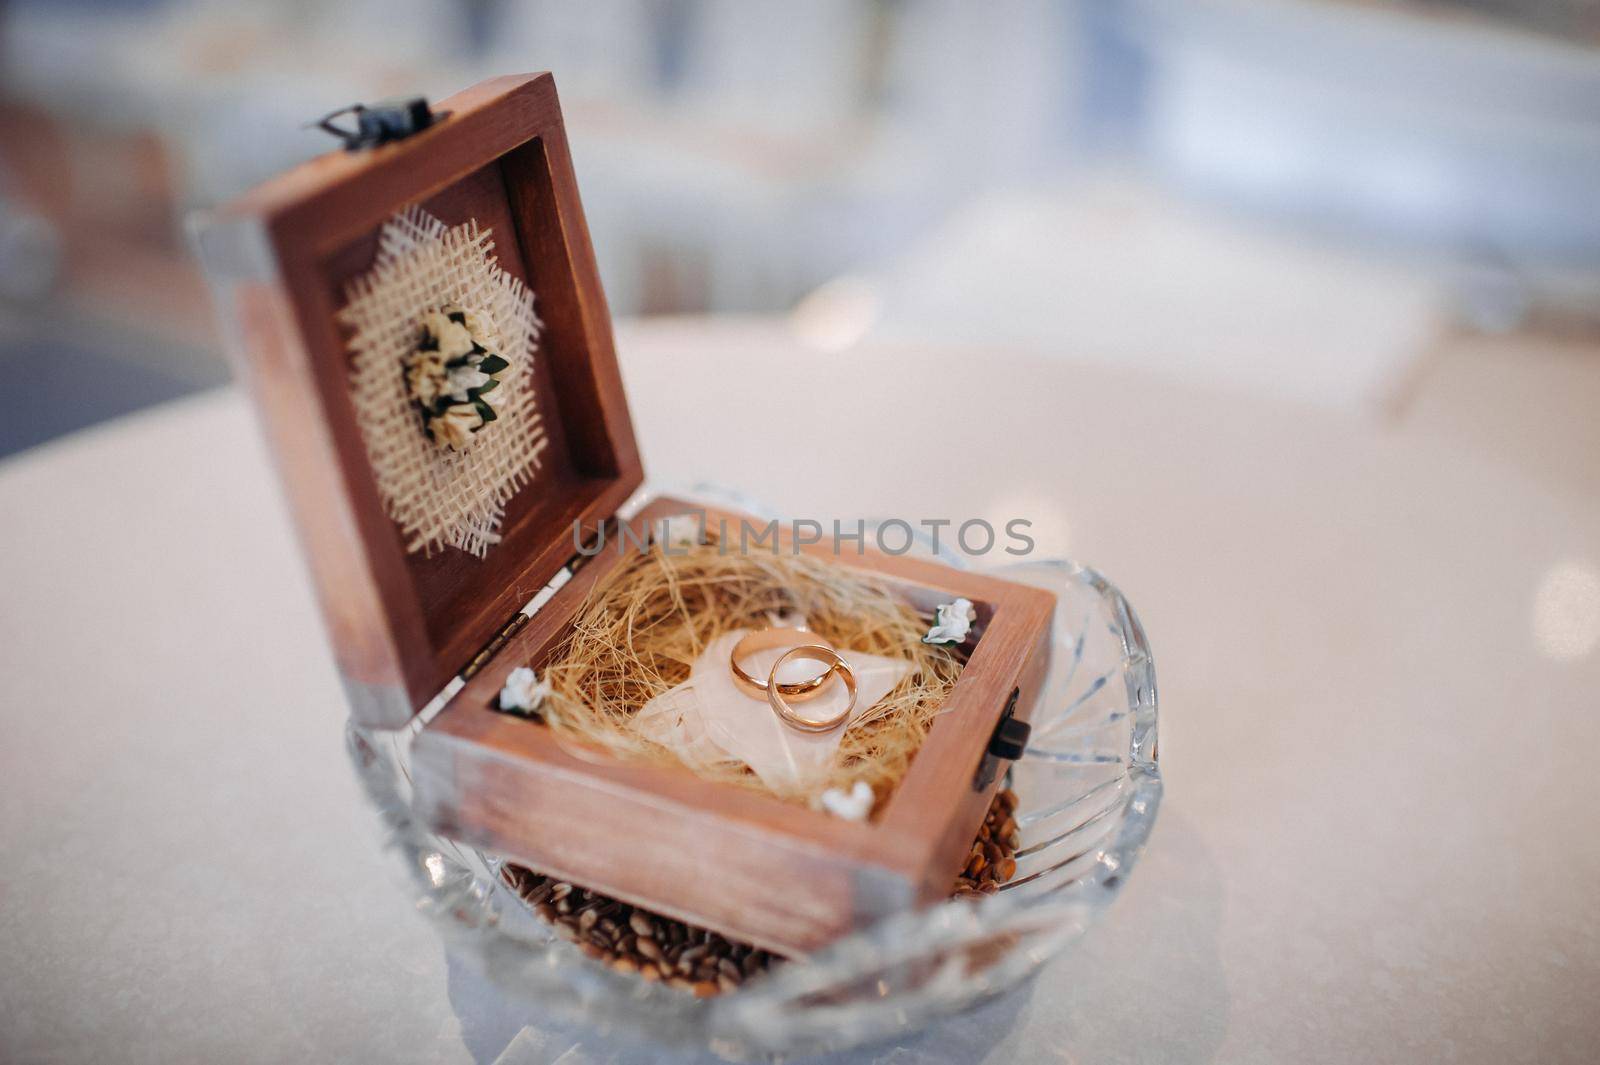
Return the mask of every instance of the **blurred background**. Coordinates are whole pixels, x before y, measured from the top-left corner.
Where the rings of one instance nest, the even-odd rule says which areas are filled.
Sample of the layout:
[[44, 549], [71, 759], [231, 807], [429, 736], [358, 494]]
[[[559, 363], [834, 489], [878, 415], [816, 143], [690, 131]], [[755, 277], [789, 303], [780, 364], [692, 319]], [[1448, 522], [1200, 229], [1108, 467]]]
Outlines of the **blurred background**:
[[[605, 284], [615, 316], [777, 316], [801, 343], [833, 351], [880, 342], [990, 344], [1393, 419], [1427, 415], [1512, 454], [1562, 416], [1571, 447], [1594, 445], [1600, 303], [1600, 6], [1585, 0], [1318, 0], [1017, 0], [980, 4], [930, 0], [594, 0], [580, 5], [532, 0], [271, 0], [244, 5], [196, 0], [12, 0], [0, 24], [0, 354], [11, 382], [0, 393], [0, 455], [227, 379], [207, 301], [184, 234], [184, 217], [334, 144], [304, 123], [339, 105], [417, 91], [438, 98], [494, 72], [556, 70]], [[1588, 462], [1567, 463], [1566, 475], [1600, 478]]]

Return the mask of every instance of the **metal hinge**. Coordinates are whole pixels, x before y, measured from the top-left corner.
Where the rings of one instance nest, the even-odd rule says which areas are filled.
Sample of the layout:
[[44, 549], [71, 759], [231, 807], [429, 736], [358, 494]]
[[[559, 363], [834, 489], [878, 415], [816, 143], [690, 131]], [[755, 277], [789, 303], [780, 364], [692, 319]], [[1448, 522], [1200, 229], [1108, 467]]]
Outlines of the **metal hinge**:
[[487, 644], [477, 652], [460, 674], [462, 680], [469, 680], [481, 670], [503, 647], [514, 636], [532, 619], [530, 613], [517, 612], [501, 628]]
[[602, 530], [597, 529], [581, 543], [580, 550], [569, 559], [548, 584], [502, 626], [496, 633], [472, 658], [458, 676], [464, 681], [469, 680], [484, 668], [578, 570], [598, 554], [597, 544], [601, 542]]
[[605, 535], [606, 520], [602, 521], [596, 528], [586, 536], [576, 553], [569, 559], [564, 568], [570, 574], [575, 573], [599, 554]]
[[972, 783], [975, 791], [982, 792], [995, 780], [1001, 761], [1013, 762], [1022, 757], [1026, 749], [1032, 728], [1027, 722], [1017, 719], [1014, 715], [1020, 696], [1020, 688], [1013, 688], [992, 734]]

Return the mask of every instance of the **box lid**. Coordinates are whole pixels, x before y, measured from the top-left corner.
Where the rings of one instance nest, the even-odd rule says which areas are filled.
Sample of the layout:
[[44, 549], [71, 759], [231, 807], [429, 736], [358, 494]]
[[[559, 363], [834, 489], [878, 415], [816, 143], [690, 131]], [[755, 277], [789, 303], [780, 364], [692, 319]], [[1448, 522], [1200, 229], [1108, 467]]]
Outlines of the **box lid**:
[[[577, 189], [553, 79], [543, 73], [493, 78], [438, 103], [435, 124], [401, 141], [357, 152], [331, 151], [260, 186], [201, 222], [197, 237], [230, 345], [256, 398], [309, 561], [355, 720], [370, 725], [401, 726], [463, 668], [575, 553], [574, 528], [591, 528], [615, 513], [643, 476], [616, 358], [611, 325]], [[462, 309], [474, 315], [472, 339], [520, 350], [518, 281], [532, 293], [540, 326], [530, 374], [500, 404], [515, 415], [485, 422], [462, 453], [437, 445], [418, 406], [399, 408], [394, 389], [406, 389], [408, 359], [359, 338], [352, 302], [381, 283], [390, 298], [380, 305], [406, 338], [420, 337], [425, 312]], [[490, 240], [450, 254], [490, 254], [503, 276], [473, 258], [466, 289], [455, 272], [408, 274], [405, 284], [376, 272], [384, 227], [411, 207], [432, 240], [459, 226], [447, 240], [471, 244], [473, 225]], [[472, 550], [423, 540], [408, 504], [418, 483], [440, 507], [498, 541]], [[448, 507], [471, 485], [472, 506], [459, 514]], [[482, 519], [486, 497], [499, 522]], [[464, 292], [485, 305], [463, 308]], [[397, 463], [392, 443], [412, 457]], [[510, 374], [521, 372], [513, 350]]]

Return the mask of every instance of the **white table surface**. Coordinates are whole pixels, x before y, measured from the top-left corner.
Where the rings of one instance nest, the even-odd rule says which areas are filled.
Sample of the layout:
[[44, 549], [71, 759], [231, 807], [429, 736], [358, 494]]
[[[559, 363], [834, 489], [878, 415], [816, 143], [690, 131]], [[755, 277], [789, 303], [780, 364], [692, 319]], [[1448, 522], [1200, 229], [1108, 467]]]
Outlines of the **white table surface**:
[[[1042, 552], [1070, 552], [1118, 581], [1141, 614], [1157, 655], [1166, 798], [1147, 853], [1117, 904], [1075, 951], [1018, 992], [900, 1047], [862, 1052], [861, 1061], [1588, 1061], [1600, 1054], [1600, 775], [1592, 761], [1600, 731], [1600, 506], [1567, 480], [1531, 477], [1482, 453], [1342, 415], [985, 351], [806, 353], [773, 324], [683, 322], [635, 326], [622, 334], [624, 367], [649, 470], [663, 487], [704, 478], [753, 490], [798, 516], [1031, 517]], [[515, 1035], [520, 1060], [612, 1061], [611, 1042], [535, 1016], [509, 1018], [486, 989], [452, 971], [428, 927], [407, 909], [342, 753], [342, 699], [275, 486], [244, 400], [228, 392], [160, 408], [0, 464], [0, 1059], [20, 1061], [493, 1060]], [[966, 442], [955, 454], [932, 450], [947, 429]]]

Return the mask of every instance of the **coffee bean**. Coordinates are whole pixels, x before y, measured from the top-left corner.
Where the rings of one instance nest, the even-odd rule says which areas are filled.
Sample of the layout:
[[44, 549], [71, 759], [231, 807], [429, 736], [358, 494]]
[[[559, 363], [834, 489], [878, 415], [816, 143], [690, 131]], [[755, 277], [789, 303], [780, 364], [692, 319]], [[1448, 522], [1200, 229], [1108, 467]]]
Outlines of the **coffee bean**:
[[[629, 906], [613, 898], [507, 863], [501, 877], [562, 938], [575, 942], [586, 956], [601, 960], [619, 972], [634, 974], [646, 982], [660, 982], [702, 997], [731, 992], [782, 959], [751, 945], [734, 942], [717, 933]], [[1020, 833], [1015, 821], [1016, 795], [1008, 789], [997, 794], [952, 886], [952, 898], [978, 900], [994, 893], [1015, 875]]]

